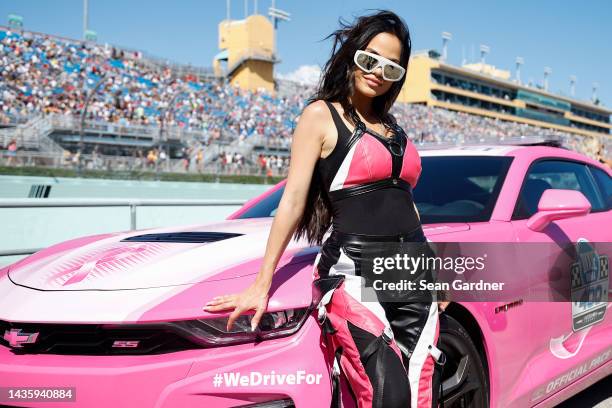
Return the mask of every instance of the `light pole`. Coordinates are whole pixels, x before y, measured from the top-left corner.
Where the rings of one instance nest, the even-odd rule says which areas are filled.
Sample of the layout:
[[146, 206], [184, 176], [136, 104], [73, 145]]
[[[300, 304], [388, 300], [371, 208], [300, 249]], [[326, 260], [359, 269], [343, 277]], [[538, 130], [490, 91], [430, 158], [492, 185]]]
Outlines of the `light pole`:
[[597, 102], [597, 90], [599, 86], [598, 82], [593, 82], [592, 87], [592, 102], [595, 103]]
[[[271, 5], [268, 9], [268, 14], [272, 19], [274, 29], [273, 34], [273, 42], [272, 46], [273, 52], [272, 56], [274, 60], [276, 60], [277, 50], [276, 46], [277, 42], [276, 37], [276, 31], [278, 27], [278, 22], [279, 20], [287, 22], [291, 20], [290, 17], [290, 13], [280, 9], [276, 8], [276, 4], [275, 0], [272, 0]], [[275, 87], [276, 91], [276, 81], [274, 81]], [[256, 10], [257, 8], [256, 4], [255, 6]]]
[[577, 78], [574, 74], [569, 77], [570, 81], [570, 95], [573, 97], [575, 97], [575, 86]]
[[551, 73], [552, 73], [552, 69], [549, 67], [545, 67], [544, 70], [544, 90], [547, 91], [548, 91], [548, 78]]
[[447, 57], [447, 52], [448, 42], [452, 40], [452, 34], [448, 32], [442, 32], [443, 49], [442, 50], [442, 58], [446, 63]]
[[518, 84], [521, 84], [520, 69], [521, 65], [525, 64], [524, 63], [524, 59], [521, 57], [516, 57], [515, 63], [516, 65], [516, 80]]
[[490, 52], [490, 47], [486, 45], [482, 44], [480, 45], [481, 65], [481, 71], [484, 71], [485, 59], [486, 55]]
[[83, 39], [87, 39], [86, 34], [88, 30], [88, 0], [83, 0]]
[[268, 10], [268, 14], [272, 19], [274, 27], [274, 29], [277, 29], [278, 25], [278, 20], [286, 21], [290, 21], [290, 13], [284, 11], [280, 9], [276, 8], [275, 0], [272, 0], [272, 5]]

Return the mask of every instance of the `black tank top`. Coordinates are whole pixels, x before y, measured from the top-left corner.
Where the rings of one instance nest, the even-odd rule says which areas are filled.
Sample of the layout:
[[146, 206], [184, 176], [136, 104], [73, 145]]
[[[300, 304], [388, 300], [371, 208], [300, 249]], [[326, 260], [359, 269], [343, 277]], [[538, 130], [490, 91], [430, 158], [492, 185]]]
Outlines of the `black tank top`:
[[338, 141], [332, 152], [326, 158], [319, 158], [316, 168], [323, 183], [323, 188], [327, 195], [331, 204], [332, 216], [332, 228], [340, 232], [374, 235], [388, 235], [411, 232], [421, 226], [413, 202], [412, 189], [416, 184], [421, 171], [421, 161], [417, 151], [404, 132], [396, 123], [393, 127], [394, 133], [392, 138], [387, 138], [368, 128], [360, 121], [352, 132], [346, 125], [331, 102], [325, 101], [331, 112], [338, 134]]

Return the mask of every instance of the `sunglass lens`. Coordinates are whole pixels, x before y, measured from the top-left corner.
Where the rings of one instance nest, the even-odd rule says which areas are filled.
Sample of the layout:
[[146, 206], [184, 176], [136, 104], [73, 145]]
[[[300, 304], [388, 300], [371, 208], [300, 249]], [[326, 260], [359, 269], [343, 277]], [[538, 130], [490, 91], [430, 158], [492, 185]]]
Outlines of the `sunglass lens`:
[[369, 71], [373, 69], [376, 65], [378, 61], [374, 58], [365, 54], [359, 54], [357, 58], [357, 64], [363, 69]]
[[384, 68], [384, 76], [390, 80], [397, 80], [401, 78], [403, 73], [402, 74], [402, 70], [397, 67], [390, 65], [386, 65]]

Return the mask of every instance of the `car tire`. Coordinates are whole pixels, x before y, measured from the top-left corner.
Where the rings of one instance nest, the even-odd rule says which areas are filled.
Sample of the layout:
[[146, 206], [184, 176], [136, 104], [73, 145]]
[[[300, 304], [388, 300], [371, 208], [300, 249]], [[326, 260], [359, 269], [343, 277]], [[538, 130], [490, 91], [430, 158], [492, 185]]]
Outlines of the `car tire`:
[[439, 314], [440, 322], [440, 332], [437, 347], [444, 352], [447, 361], [442, 368], [441, 377], [442, 389], [439, 396], [440, 406], [447, 408], [464, 407], [477, 408], [489, 408], [489, 389], [488, 374], [483, 363], [483, 356], [479, 353], [466, 329], [455, 319], [445, 313]]

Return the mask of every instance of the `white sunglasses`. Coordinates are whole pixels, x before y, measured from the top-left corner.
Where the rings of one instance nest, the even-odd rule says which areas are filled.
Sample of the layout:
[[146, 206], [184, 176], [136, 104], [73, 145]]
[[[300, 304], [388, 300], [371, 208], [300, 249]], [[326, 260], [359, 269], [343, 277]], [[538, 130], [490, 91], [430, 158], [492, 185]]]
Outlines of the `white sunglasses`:
[[367, 73], [373, 72], [378, 66], [382, 66], [382, 75], [385, 80], [394, 82], [401, 80], [404, 75], [406, 70], [398, 64], [382, 56], [363, 50], [357, 50], [354, 56], [354, 62], [360, 69]]

